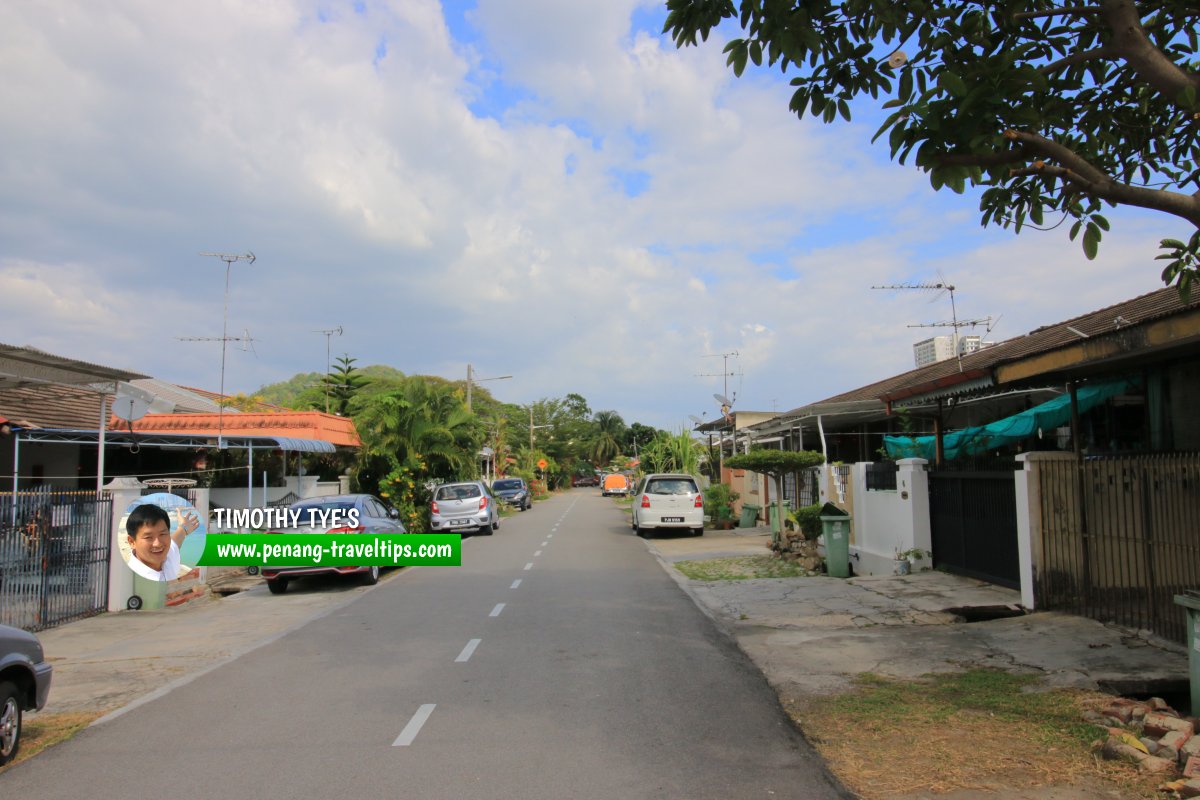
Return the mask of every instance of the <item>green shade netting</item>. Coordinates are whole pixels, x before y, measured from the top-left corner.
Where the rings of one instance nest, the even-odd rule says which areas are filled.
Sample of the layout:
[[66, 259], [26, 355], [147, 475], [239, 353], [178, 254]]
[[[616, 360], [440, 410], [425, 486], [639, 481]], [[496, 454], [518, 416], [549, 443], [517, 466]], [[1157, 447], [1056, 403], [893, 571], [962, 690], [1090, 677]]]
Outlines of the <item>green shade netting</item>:
[[[981, 426], [970, 427], [945, 434], [943, 438], [944, 458], [949, 461], [964, 455], [976, 455], [998, 449], [1036, 436], [1039, 430], [1051, 430], [1069, 424], [1071, 417], [1071, 400], [1069, 392], [1012, 416]], [[884, 444], [890, 459], [921, 457], [932, 462], [935, 458], [936, 445], [935, 436], [884, 436]], [[1135, 379], [1122, 379], [1104, 383], [1081, 386], [1076, 391], [1079, 412], [1084, 413], [1114, 396], [1124, 393], [1137, 384]]]

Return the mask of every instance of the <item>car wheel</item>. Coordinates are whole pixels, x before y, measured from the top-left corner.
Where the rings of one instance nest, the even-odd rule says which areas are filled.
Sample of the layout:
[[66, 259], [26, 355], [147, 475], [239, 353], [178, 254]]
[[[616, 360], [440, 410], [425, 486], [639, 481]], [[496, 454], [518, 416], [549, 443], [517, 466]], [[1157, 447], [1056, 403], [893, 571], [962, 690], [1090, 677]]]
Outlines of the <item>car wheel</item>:
[[268, 580], [267, 585], [270, 593], [277, 595], [283, 594], [287, 591], [288, 585], [288, 580], [279, 578], [281, 579]]
[[493, 529], [490, 523], [481, 526], [478, 531], [480, 535], [492, 535]]
[[693, 537], [698, 537], [703, 536], [704, 531], [703, 527], [699, 527], [692, 529], [691, 533]]
[[650, 531], [647, 529], [639, 527], [639, 528], [635, 529], [637, 535], [641, 538], [648, 538]]
[[0, 686], [0, 765], [4, 765], [14, 758], [19, 748], [22, 723], [22, 701], [15, 685], [10, 682], [2, 682]]
[[137, 595], [131, 595], [127, 601], [127, 610], [138, 610], [142, 608], [143, 602], [142, 598]]
[[375, 585], [379, 582], [381, 571], [379, 566], [375, 565], [368, 568], [366, 572], [362, 574], [361, 581], [364, 585], [371, 586]]

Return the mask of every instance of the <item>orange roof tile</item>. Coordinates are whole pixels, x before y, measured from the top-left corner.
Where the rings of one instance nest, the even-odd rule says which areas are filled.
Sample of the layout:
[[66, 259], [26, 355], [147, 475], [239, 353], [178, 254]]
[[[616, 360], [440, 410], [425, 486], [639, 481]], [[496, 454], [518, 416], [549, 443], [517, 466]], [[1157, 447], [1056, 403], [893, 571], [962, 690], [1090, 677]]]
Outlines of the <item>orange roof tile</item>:
[[[134, 432], [172, 434], [217, 435], [219, 428], [225, 436], [270, 436], [323, 440], [338, 446], [361, 447], [361, 442], [352, 419], [313, 411], [273, 413], [226, 413], [222, 424], [218, 413], [148, 414], [132, 424]], [[114, 418], [111, 426], [125, 428], [125, 424]]]

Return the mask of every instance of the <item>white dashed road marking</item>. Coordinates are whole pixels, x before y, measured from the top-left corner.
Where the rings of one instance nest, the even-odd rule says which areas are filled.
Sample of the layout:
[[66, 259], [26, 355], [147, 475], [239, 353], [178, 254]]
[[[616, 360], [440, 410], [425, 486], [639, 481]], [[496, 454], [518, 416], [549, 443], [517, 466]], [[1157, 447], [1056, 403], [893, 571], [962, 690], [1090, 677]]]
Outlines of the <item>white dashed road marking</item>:
[[529, 562], [524, 566], [524, 570], [531, 570], [533, 566], [533, 562]]
[[512, 584], [510, 588], [514, 589], [519, 587], [522, 581], [521, 579], [516, 579]]
[[537, 551], [535, 551], [534, 556], [535, 557], [539, 557], [542, 553], [541, 549]]
[[500, 615], [505, 606], [505, 603], [498, 603], [492, 610], [489, 615], [491, 617], [496, 617]]
[[464, 662], [468, 661], [480, 643], [482, 639], [471, 639], [455, 660], [456, 663]]
[[429, 718], [436, 707], [436, 704], [425, 704], [420, 706], [418, 710], [393, 743], [393, 746], [407, 746], [411, 745], [425, 723]]

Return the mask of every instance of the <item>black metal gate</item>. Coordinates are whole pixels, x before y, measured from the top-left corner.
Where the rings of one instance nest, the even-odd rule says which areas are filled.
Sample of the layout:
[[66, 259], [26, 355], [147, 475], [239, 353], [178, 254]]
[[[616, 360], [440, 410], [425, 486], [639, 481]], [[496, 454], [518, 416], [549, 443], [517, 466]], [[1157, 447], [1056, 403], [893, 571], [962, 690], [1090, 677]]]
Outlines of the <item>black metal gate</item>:
[[40, 630], [74, 619], [98, 613], [106, 608], [111, 540], [112, 497], [94, 492], [38, 490], [17, 494], [0, 494], [0, 623], [28, 630]]
[[1012, 469], [998, 469], [993, 464], [987, 469], [940, 469], [929, 474], [931, 530], [934, 567], [1012, 588], [1020, 587], [1017, 529], [1014, 464]]
[[1176, 453], [1089, 457], [1080, 464], [1072, 459], [1038, 464], [1041, 502], [1041, 553], [1036, 586], [1038, 606], [1049, 609], [1060, 609], [1137, 629], [1146, 629], [1185, 645], [1188, 639], [1186, 616], [1173, 597], [1200, 586], [1200, 453]]

